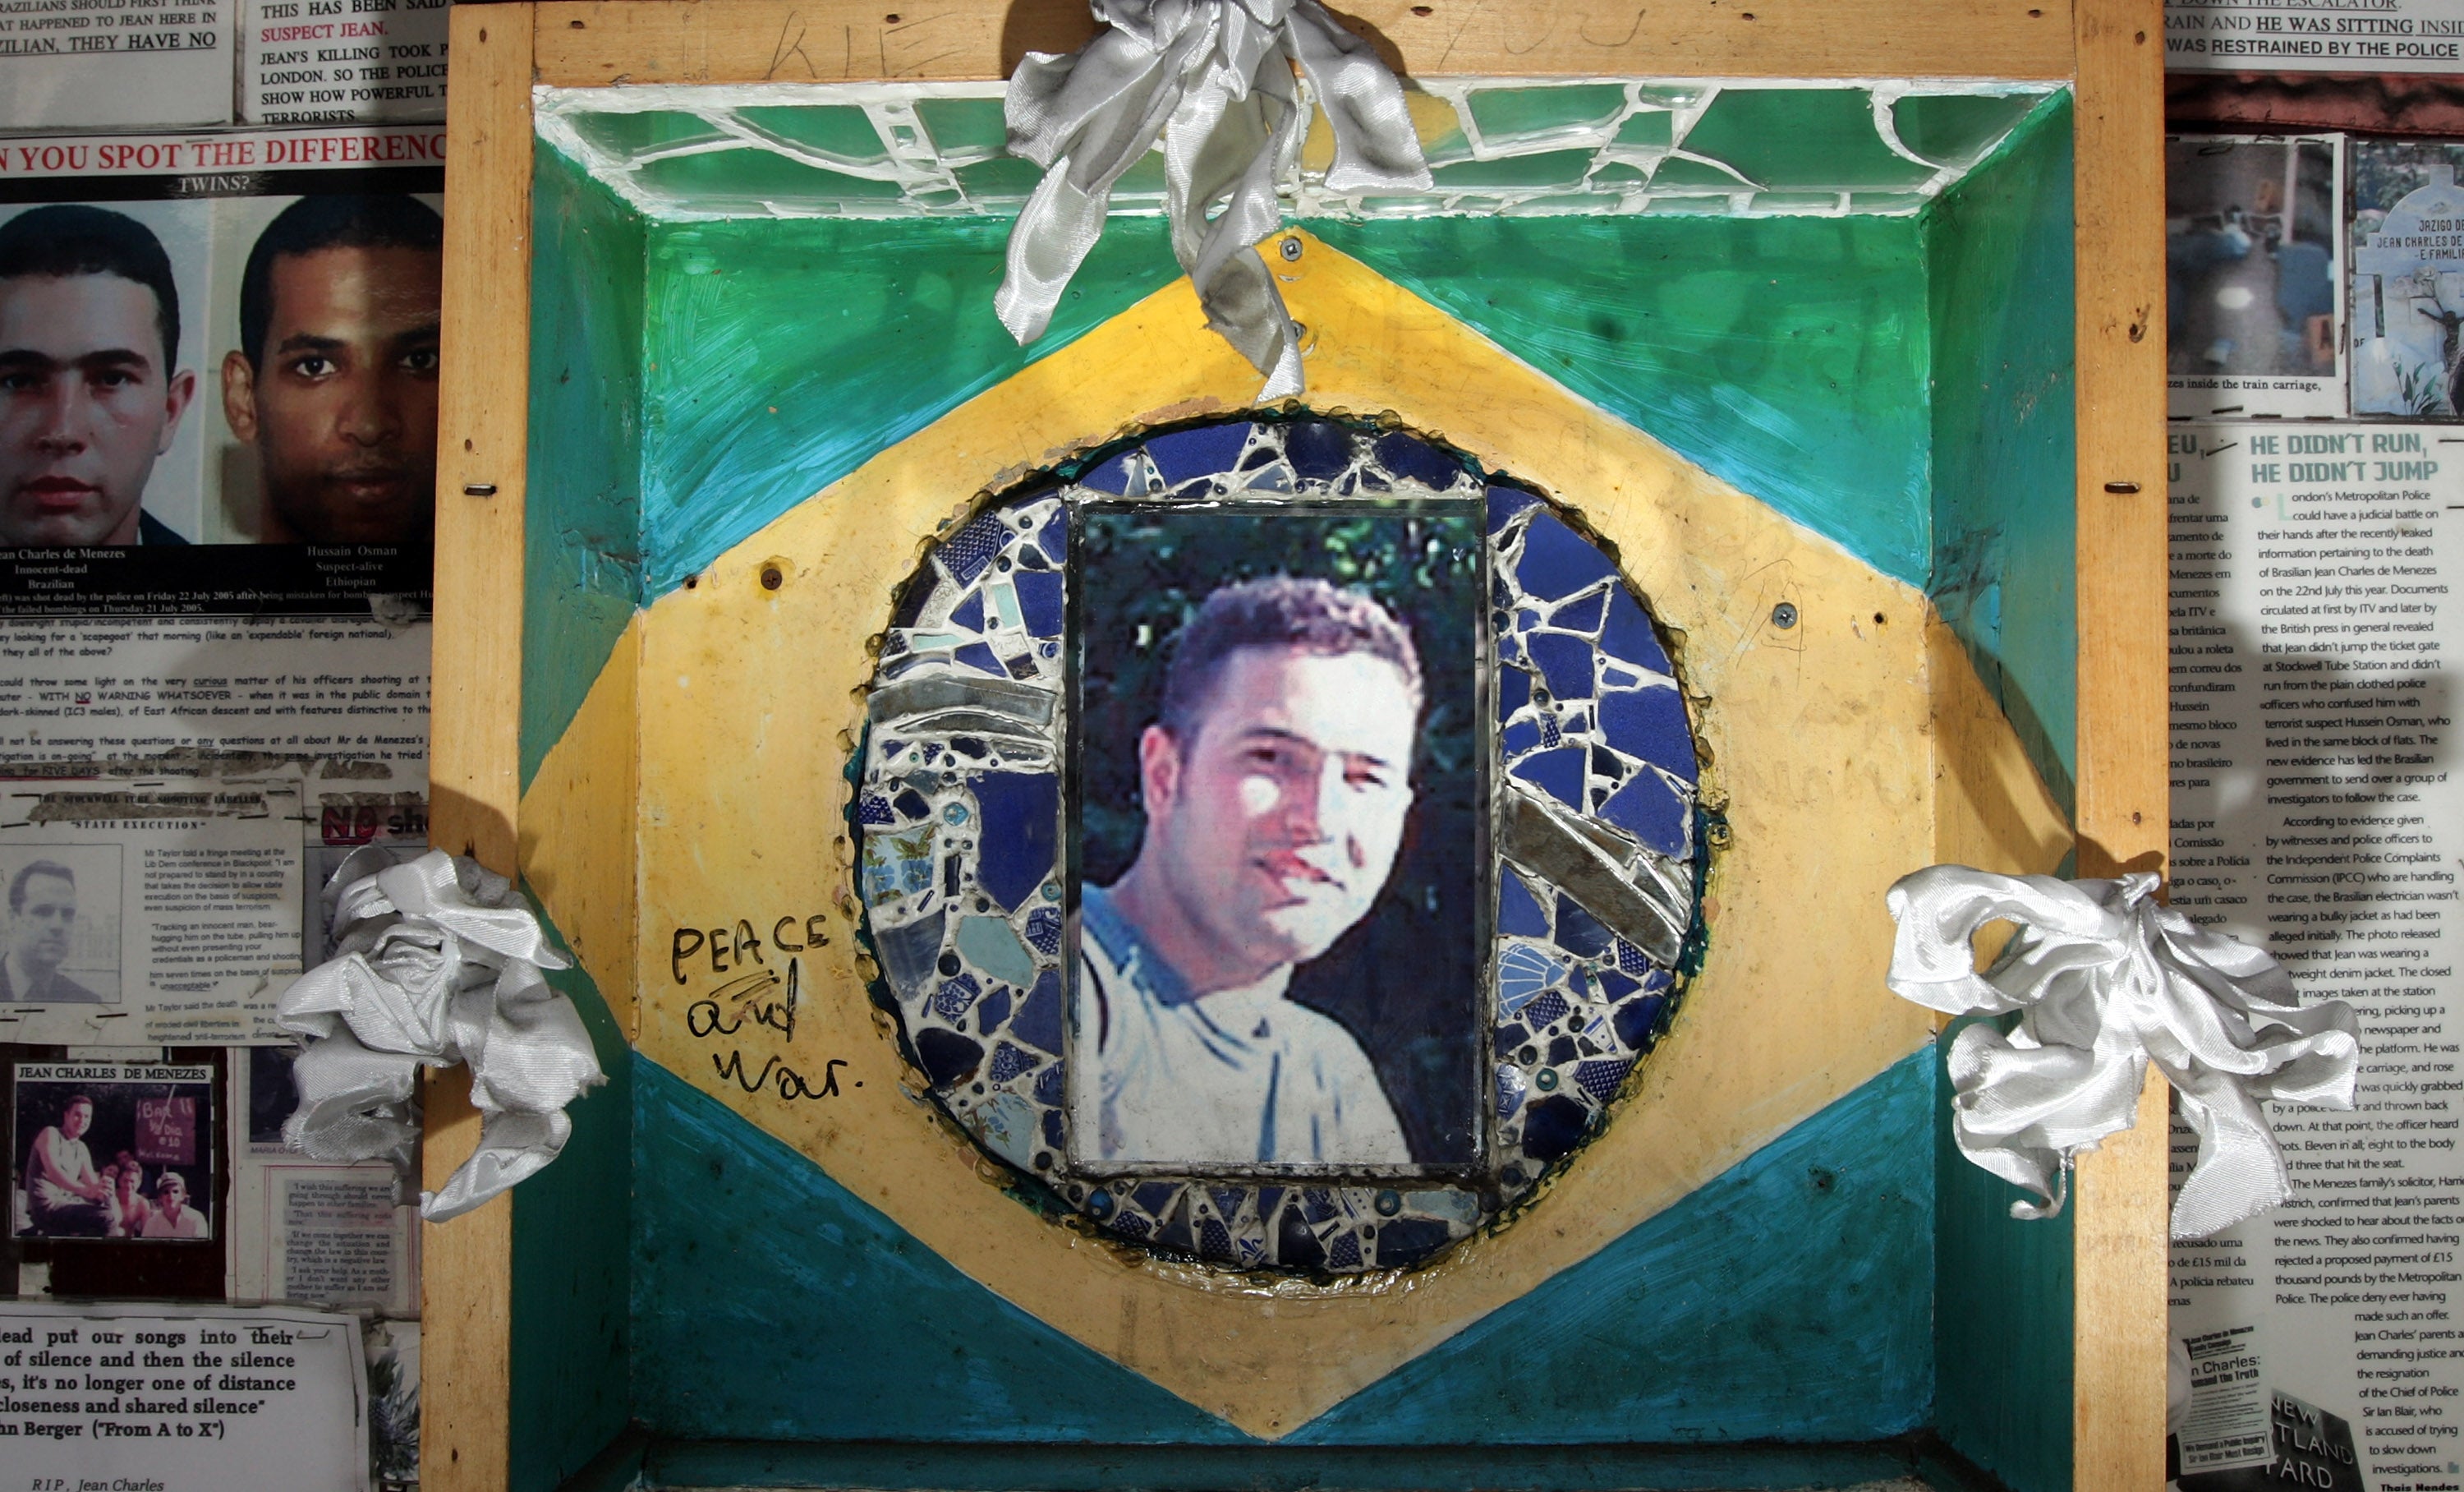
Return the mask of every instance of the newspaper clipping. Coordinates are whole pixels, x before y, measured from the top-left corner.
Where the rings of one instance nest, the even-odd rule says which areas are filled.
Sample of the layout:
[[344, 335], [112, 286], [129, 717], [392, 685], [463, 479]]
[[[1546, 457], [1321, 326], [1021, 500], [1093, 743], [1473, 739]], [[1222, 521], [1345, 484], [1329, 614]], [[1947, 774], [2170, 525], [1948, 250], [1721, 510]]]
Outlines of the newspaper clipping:
[[2167, 0], [2164, 10], [2167, 71], [2388, 73], [2464, 73], [2464, 0]]
[[2170, 412], [2177, 417], [2337, 417], [2345, 413], [2341, 307], [2342, 139], [2332, 136], [2266, 139], [2184, 136], [2167, 143], [2167, 266]]
[[214, 1238], [213, 1075], [210, 1066], [94, 1062], [19, 1062], [15, 1064], [11, 1156], [19, 1157], [13, 1235], [20, 1238], [200, 1241]]
[[[2286, 1205], [2217, 1236], [2173, 1247], [2173, 1325], [2192, 1362], [2192, 1414], [2175, 1443], [2185, 1492], [2239, 1492], [2281, 1485], [2393, 1490], [2454, 1484], [2464, 1455], [2464, 1411], [2454, 1371], [2464, 1173], [2458, 1155], [2458, 880], [2464, 857], [2464, 771], [2448, 643], [2464, 643], [2464, 440], [2417, 424], [2176, 426], [2171, 484], [2172, 905], [2195, 922], [2268, 947], [2291, 973], [2302, 1000], [2345, 999], [2363, 1023], [2363, 1067], [2355, 1112], [2286, 1108], [2273, 1114], [2296, 1189]], [[2176, 1183], [2195, 1153], [2189, 1132], [2176, 1129]], [[2255, 1459], [2262, 1413], [2267, 1455]]]

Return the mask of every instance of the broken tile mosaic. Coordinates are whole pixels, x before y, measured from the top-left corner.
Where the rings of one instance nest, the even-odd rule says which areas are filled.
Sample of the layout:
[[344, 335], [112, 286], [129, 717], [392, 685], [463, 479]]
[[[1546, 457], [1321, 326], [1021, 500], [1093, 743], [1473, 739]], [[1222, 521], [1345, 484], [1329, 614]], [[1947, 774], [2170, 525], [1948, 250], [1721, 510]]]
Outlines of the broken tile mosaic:
[[[1667, 1027], [1695, 941], [1704, 816], [1688, 706], [1661, 636], [1614, 564], [1553, 501], [1412, 433], [1310, 416], [1194, 424], [1104, 450], [995, 499], [934, 547], [897, 597], [883, 644], [848, 813], [867, 933], [907, 1049], [941, 1111], [1031, 1187], [1110, 1236], [1227, 1268], [1328, 1276], [1412, 1267], [1499, 1218], [1609, 1119], [1617, 1096]], [[1493, 923], [1488, 970], [1485, 1157], [1478, 1176], [1456, 1183], [1274, 1183], [1234, 1176], [1089, 1178], [1068, 1170], [1066, 992], [1077, 931], [1064, 858], [1069, 680], [1059, 645], [1070, 596], [1069, 509], [1087, 501], [1306, 503], [1326, 497], [1485, 495], [1491, 590]], [[1592, 126], [1519, 98], [1490, 116], [1534, 131]]]

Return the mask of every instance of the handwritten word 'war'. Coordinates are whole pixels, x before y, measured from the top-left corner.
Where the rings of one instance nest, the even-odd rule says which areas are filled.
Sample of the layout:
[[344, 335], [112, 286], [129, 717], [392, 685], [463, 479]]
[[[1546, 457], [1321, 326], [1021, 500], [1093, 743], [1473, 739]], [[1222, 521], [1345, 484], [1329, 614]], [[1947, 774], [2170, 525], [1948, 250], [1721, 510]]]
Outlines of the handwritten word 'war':
[[[752, 965], [766, 965], [761, 943], [749, 920], [737, 919], [732, 926], [676, 926], [671, 932], [671, 974], [678, 985], [689, 982], [685, 963], [698, 953], [707, 952], [713, 974], [739, 973]], [[782, 952], [798, 952], [828, 945], [825, 914], [817, 913], [801, 919], [801, 941], [797, 941], [800, 920], [792, 914], [779, 918], [772, 926], [769, 946]]]
[[[768, 1029], [792, 1041], [800, 994], [800, 960], [788, 957], [784, 975], [764, 969], [729, 981], [687, 1008], [687, 1027], [694, 1037], [706, 1039], [733, 1036], [749, 1025]], [[850, 1064], [844, 1058], [826, 1058], [819, 1086], [774, 1053], [748, 1078], [741, 1049], [711, 1054], [715, 1071], [720, 1080], [734, 1080], [747, 1094], [773, 1088], [782, 1101], [840, 1097], [837, 1068]], [[851, 1086], [864, 1086], [859, 1079]]]

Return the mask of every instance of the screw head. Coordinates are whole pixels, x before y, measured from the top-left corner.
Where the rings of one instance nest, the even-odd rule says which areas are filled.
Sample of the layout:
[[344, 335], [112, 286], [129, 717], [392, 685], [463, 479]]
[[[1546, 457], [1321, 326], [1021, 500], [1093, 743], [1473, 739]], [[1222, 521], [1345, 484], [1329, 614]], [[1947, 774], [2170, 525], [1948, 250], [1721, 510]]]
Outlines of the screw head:
[[1797, 608], [1792, 603], [1783, 601], [1774, 606], [1771, 614], [1772, 624], [1783, 631], [1793, 628], [1798, 620]]
[[1302, 257], [1303, 245], [1297, 237], [1288, 236], [1280, 241], [1279, 252], [1283, 259], [1288, 262], [1298, 261]]

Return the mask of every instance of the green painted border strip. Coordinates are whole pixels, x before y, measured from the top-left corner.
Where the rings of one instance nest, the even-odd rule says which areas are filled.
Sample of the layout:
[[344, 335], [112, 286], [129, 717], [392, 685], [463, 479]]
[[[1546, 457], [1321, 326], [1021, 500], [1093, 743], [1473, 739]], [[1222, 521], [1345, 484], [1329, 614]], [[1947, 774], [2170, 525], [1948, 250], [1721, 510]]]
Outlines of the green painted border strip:
[[963, 1447], [888, 1442], [652, 1441], [645, 1467], [648, 1483], [663, 1487], [801, 1487], [908, 1489], [967, 1488], [978, 1492], [1361, 1492], [1406, 1487], [1441, 1492], [1610, 1492], [1619, 1489], [1784, 1488], [1846, 1486], [1915, 1477], [1946, 1491], [1994, 1485], [1928, 1436], [1877, 1441], [1800, 1444], [1752, 1443], [1719, 1447], [1552, 1446], [1275, 1447], [1002, 1445]]

